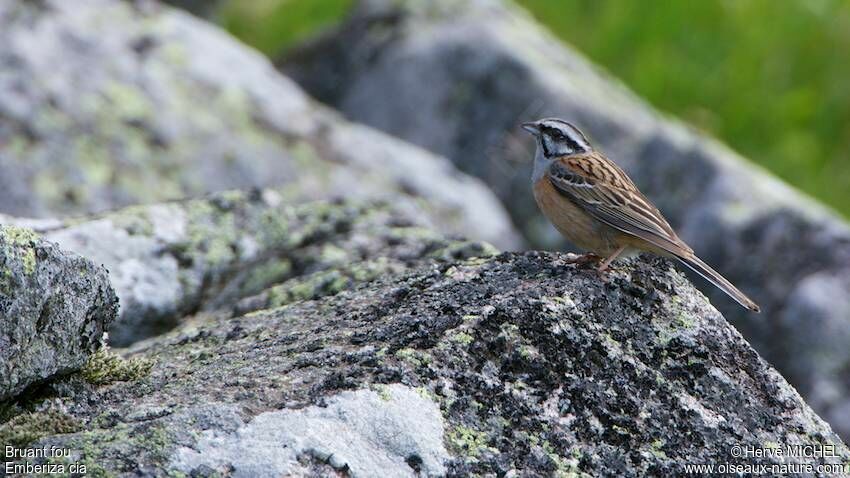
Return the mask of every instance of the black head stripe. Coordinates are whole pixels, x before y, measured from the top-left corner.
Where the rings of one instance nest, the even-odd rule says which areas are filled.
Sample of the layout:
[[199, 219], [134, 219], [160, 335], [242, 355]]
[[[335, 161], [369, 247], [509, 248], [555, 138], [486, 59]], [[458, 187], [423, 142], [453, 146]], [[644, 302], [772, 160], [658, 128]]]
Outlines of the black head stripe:
[[568, 136], [564, 136], [564, 140], [568, 145], [571, 150], [576, 151], [583, 151], [584, 147], [574, 140], [572, 137]]
[[569, 124], [559, 120], [548, 125], [544, 123], [541, 127], [541, 132], [543, 136], [543, 143], [544, 153], [548, 156], [554, 156], [572, 154], [589, 150], [588, 144], [582, 133]]
[[555, 156], [555, 152], [552, 148], [553, 146], [548, 138], [543, 137], [540, 143], [543, 149], [544, 156], [548, 158]]

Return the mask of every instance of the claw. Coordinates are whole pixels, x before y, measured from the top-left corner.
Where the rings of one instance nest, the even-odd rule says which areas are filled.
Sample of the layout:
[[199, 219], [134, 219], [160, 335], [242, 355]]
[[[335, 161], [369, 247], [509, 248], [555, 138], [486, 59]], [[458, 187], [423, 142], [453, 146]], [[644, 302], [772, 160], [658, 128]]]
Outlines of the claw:
[[597, 270], [599, 273], [603, 273], [607, 270], [610, 265], [618, 256], [624, 252], [626, 248], [625, 246], [620, 246], [617, 250], [601, 263]]
[[604, 283], [608, 283], [610, 281], [610, 277], [608, 272], [609, 268], [602, 268], [600, 267], [595, 269], [596, 274], [600, 281]]

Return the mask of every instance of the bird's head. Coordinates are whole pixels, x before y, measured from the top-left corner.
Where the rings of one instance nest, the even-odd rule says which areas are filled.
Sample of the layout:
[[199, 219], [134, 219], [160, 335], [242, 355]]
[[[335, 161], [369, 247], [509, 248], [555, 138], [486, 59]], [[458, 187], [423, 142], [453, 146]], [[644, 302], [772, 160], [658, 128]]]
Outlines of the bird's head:
[[588, 140], [580, 130], [568, 122], [554, 118], [547, 118], [532, 122], [523, 123], [522, 127], [536, 137], [539, 146], [547, 158], [553, 158], [591, 152], [593, 149]]

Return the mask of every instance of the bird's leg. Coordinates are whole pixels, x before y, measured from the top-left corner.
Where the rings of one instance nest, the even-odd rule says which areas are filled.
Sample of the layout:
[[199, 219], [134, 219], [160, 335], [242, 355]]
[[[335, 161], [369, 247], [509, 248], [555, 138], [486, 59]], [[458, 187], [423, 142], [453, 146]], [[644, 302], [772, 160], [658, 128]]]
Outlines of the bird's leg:
[[608, 258], [603, 261], [597, 269], [598, 273], [603, 273], [607, 270], [609, 266], [626, 248], [626, 246], [621, 246], [611, 254]]

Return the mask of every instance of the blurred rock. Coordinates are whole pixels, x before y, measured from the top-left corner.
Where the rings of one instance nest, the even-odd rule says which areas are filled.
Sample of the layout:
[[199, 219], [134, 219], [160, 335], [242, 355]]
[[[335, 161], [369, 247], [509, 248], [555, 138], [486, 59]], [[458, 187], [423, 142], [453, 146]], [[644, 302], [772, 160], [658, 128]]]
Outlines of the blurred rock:
[[[209, 17], [214, 16], [216, 10], [223, 2], [220, 0], [163, 0], [163, 2], [188, 11], [200, 17]], [[149, 2], [153, 0], [145, 0]]]
[[427, 256], [447, 260], [493, 254], [496, 250], [485, 244], [461, 240], [448, 240], [429, 229], [422, 213], [404, 214], [380, 202], [354, 204], [322, 202], [293, 206], [283, 204], [279, 192], [272, 190], [259, 190], [252, 193], [228, 192], [216, 194], [204, 199], [147, 206], [136, 206], [87, 221], [70, 221], [66, 224], [45, 224], [41, 232], [45, 238], [106, 266], [121, 303], [121, 316], [110, 329], [110, 343], [121, 346], [171, 329], [187, 315], [202, 311], [221, 309], [235, 309], [241, 312], [282, 305], [290, 301], [339, 292], [352, 284], [354, 279], [361, 281], [404, 269], [410, 262]]
[[294, 83], [280, 75], [267, 60], [218, 29], [183, 12], [150, 1], [122, 2], [108, 0], [0, 2], [0, 211], [16, 216], [43, 217], [100, 212], [132, 204], [195, 196], [213, 191], [285, 184], [288, 200], [336, 197], [381, 197], [408, 204], [428, 205], [431, 218], [441, 230], [486, 240], [505, 248], [516, 247], [520, 242], [498, 200], [477, 180], [458, 173], [450, 162], [368, 128], [348, 123], [334, 113], [310, 100]]
[[[95, 387], [75, 376], [53, 384], [55, 396], [38, 413], [58, 413], [84, 431], [59, 434], [42, 426], [37, 437], [15, 442], [16, 446], [56, 446], [71, 450], [73, 462], [86, 463], [102, 475], [273, 476], [680, 476], [686, 463], [807, 464], [850, 462], [850, 451], [775, 370], [771, 369], [694, 287], [666, 261], [638, 259], [614, 268], [606, 284], [594, 272], [565, 262], [566, 254], [532, 252], [441, 263], [426, 259], [397, 274], [368, 279], [338, 294], [236, 317], [226, 313], [206, 314], [170, 333], [134, 346], [128, 356], [154, 364], [145, 376]], [[737, 444], [758, 450], [795, 445], [822, 446], [827, 457], [804, 458], [771, 454], [736, 459], [730, 449]], [[21, 428], [44, 419], [35, 413], [15, 419]]]
[[[27, 387], [60, 374], [64, 374], [80, 369], [91, 354], [101, 347], [104, 331], [117, 314], [117, 299], [108, 281], [106, 271], [84, 258], [62, 251], [54, 244], [45, 241], [32, 231], [14, 226], [0, 226], [0, 401], [23, 391]], [[3, 412], [0, 402], [0, 419]]]
[[281, 64], [283, 69], [318, 98], [341, 109], [348, 117], [379, 128], [452, 159], [462, 170], [484, 179], [501, 198], [516, 223], [534, 247], [559, 248], [562, 240], [536, 210], [528, 184], [533, 145], [518, 123], [546, 116], [564, 117], [580, 126], [603, 151], [625, 168], [697, 252], [763, 306], [763, 315], [748, 314], [712, 286], [702, 288], [767, 359], [772, 362], [847, 439], [850, 433], [850, 312], [850, 229], [844, 221], [718, 143], [658, 113], [568, 46], [546, 32], [520, 9], [498, 0], [416, 2], [388, 0], [366, 0], [337, 31], [308, 45]]

